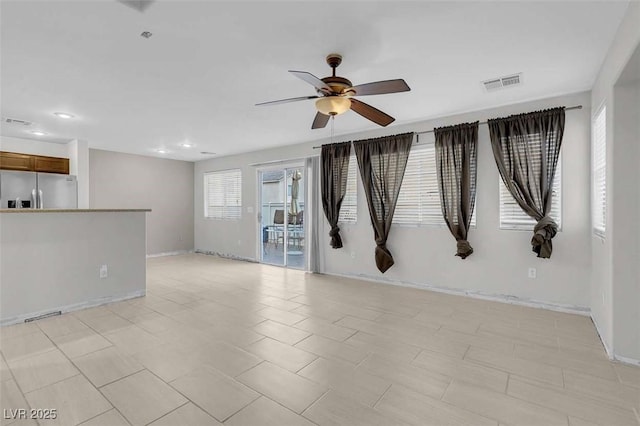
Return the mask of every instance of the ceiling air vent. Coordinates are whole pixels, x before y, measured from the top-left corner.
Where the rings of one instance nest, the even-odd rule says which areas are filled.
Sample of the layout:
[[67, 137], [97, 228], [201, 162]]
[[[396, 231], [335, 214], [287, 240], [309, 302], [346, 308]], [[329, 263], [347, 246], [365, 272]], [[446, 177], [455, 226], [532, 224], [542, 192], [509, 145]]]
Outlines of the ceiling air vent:
[[521, 84], [521, 73], [511, 75], [494, 79], [483, 81], [484, 89], [489, 92]]
[[30, 126], [32, 123], [28, 121], [19, 119], [5, 117], [3, 120], [5, 123], [10, 124], [17, 125]]

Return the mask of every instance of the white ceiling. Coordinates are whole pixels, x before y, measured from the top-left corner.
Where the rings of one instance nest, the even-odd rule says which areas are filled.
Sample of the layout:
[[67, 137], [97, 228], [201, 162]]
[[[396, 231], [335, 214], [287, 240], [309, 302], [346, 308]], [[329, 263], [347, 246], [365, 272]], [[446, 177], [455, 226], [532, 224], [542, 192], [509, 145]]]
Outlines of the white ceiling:
[[[337, 72], [356, 84], [403, 77], [412, 88], [410, 92], [361, 98], [396, 118], [395, 124], [590, 89], [623, 15], [628, 2], [381, 2], [157, 1], [142, 13], [113, 0], [95, 1], [1, 1], [1, 116], [33, 121], [33, 127], [49, 133], [40, 139], [61, 143], [76, 138], [87, 140], [92, 148], [159, 156], [157, 148], [169, 149], [168, 158], [195, 160], [206, 158], [199, 151], [210, 151], [223, 155], [319, 139], [329, 135], [330, 129], [310, 130], [315, 111], [313, 101], [255, 108], [257, 102], [315, 94], [314, 88], [286, 73], [289, 69], [309, 71], [321, 78], [331, 73], [324, 56], [335, 51], [345, 57]], [[335, 119], [336, 135], [370, 129], [377, 126], [351, 111]], [[486, 94], [480, 81], [523, 71], [522, 86]], [[23, 127], [2, 123], [1, 135], [34, 138]], [[51, 114], [57, 110], [77, 115], [73, 120], [61, 120]], [[186, 139], [197, 146], [188, 150], [178, 145]], [[150, 39], [140, 37], [141, 31], [152, 31]]]

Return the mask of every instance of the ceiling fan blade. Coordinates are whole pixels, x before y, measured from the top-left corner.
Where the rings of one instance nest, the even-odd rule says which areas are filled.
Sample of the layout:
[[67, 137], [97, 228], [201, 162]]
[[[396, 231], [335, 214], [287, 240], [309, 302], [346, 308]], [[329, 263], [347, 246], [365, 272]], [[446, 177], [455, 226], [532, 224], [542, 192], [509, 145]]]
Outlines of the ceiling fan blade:
[[351, 97], [351, 110], [372, 121], [381, 126], [385, 127], [394, 121], [396, 119], [379, 110], [367, 104], [357, 100]]
[[354, 86], [347, 90], [351, 90], [355, 91], [355, 96], [373, 95], [393, 93], [403, 92], [411, 90], [407, 84], [403, 79], [396, 79], [392, 80], [388, 80], [375, 82]]
[[321, 90], [329, 93], [333, 90], [325, 83], [322, 80], [310, 73], [302, 71], [297, 71], [289, 70], [289, 72], [304, 81], [314, 86], [317, 90]]
[[275, 105], [280, 104], [299, 101], [303, 100], [314, 99], [319, 98], [319, 96], [303, 96], [305, 97], [300, 97], [284, 99], [273, 101], [258, 103], [255, 105], [258, 106]]
[[317, 112], [312, 125], [312, 129], [325, 128], [329, 120], [331, 117], [328, 115], [323, 114], [319, 112]]

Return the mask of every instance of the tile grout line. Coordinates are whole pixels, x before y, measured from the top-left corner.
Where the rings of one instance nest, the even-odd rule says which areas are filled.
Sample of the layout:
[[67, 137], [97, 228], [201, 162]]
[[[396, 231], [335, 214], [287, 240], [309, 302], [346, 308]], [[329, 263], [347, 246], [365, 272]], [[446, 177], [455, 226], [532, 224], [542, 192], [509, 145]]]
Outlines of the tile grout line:
[[[451, 379], [444, 390], [442, 394], [438, 400], [440, 401], [447, 402], [442, 398], [444, 398], [447, 392], [453, 383], [455, 379], [456, 378], [451, 378]], [[476, 414], [480, 414], [481, 415], [480, 413], [476, 413]], [[453, 405], [452, 403], [451, 405]]]
[[[118, 413], [130, 423], [129, 421], [120, 410], [115, 407], [108, 398], [104, 395], [100, 389], [95, 386], [78, 366], [74, 363], [72, 359], [68, 357], [66, 353], [59, 349], [57, 345], [53, 342], [60, 351], [65, 358], [67, 358], [68, 362], [78, 371], [79, 375], [82, 375], [84, 378], [101, 396], [111, 407], [111, 409], [115, 409]], [[111, 410], [109, 409], [97, 415], [101, 415]], [[86, 324], [82, 321], [76, 318], [79, 321], [84, 324], [88, 327], [91, 328], [90, 326]], [[98, 334], [107, 340], [102, 334], [94, 330]]]
[[[37, 321], [33, 321], [37, 327], [45, 336], [53, 346], [53, 348], [49, 350], [24, 357], [18, 358], [15, 360], [19, 361], [23, 360], [44, 354], [56, 350], [60, 352], [62, 356], [66, 358], [78, 373], [68, 377], [43, 386], [39, 387], [28, 392], [27, 393], [30, 393], [61, 382], [68, 379], [76, 376], [82, 373], [71, 360], [58, 346], [49, 336], [46, 332], [43, 331], [37, 323]], [[14, 374], [5, 357], [5, 362], [8, 366], [14, 380], [22, 393], [25, 400], [28, 404], [28, 400], [26, 398], [26, 393], [23, 392], [17, 381]]]
[[[0, 352], [0, 357], [2, 357], [3, 361], [4, 361], [11, 376], [11, 380], [15, 383], [16, 388], [17, 388], [21, 395], [23, 400], [26, 402], [28, 410], [32, 408], [27, 398], [20, 385], [16, 379], [14, 374], [7, 361], [6, 362], [6, 358], [2, 352]], [[39, 423], [36, 419], [36, 423], [38, 423], [39, 425]], [[14, 423], [13, 421], [11, 424]]]
[[372, 407], [374, 409], [376, 409], [376, 407], [388, 392], [391, 388], [393, 385], [393, 383], [390, 383], [385, 390], [377, 399], [374, 403]]
[[306, 419], [315, 423], [305, 415], [305, 411], [306, 412], [310, 409], [329, 393], [329, 392], [333, 389], [329, 388], [324, 392], [317, 398], [313, 401], [304, 409], [298, 414], [302, 416]]
[[[249, 403], [239, 409], [228, 416], [224, 419], [222, 420], [222, 424], [233, 416], [241, 411], [256, 401], [261, 397], [264, 396], [262, 393], [256, 391], [256, 392], [258, 396], [250, 401]], [[209, 413], [201, 407], [199, 408], [203, 409], [205, 412]]]
[[83, 421], [83, 422], [77, 425], [77, 426], [81, 426], [90, 421], [107, 413], [113, 409], [114, 410], [121, 415], [123, 419], [128, 423], [126, 424], [132, 425], [132, 423], [115, 407], [113, 407], [113, 408], [106, 411]]
[[[193, 372], [192, 370], [181, 376], [169, 382], [164, 381], [164, 380], [151, 371], [145, 368], [145, 370], [162, 382], [168, 386], [174, 391], [186, 399], [186, 402], [178, 407], [170, 411], [172, 412], [183, 406], [187, 405], [188, 403], [192, 403], [197, 407], [202, 410], [213, 418], [217, 420], [218, 419], [194, 401], [173, 386], [171, 383]], [[162, 416], [151, 421], [150, 423], [152, 423], [170, 413], [166, 413], [166, 414]], [[220, 371], [214, 368], [215, 371], [218, 372]], [[230, 379], [235, 380], [234, 378], [230, 377]]]
[[316, 354], [311, 354], [317, 356], [314, 359], [306, 364], [305, 365], [294, 372], [293, 373], [308, 380], [311, 380], [297, 373], [299, 373], [299, 372], [307, 367], [319, 359], [323, 358], [322, 357]]

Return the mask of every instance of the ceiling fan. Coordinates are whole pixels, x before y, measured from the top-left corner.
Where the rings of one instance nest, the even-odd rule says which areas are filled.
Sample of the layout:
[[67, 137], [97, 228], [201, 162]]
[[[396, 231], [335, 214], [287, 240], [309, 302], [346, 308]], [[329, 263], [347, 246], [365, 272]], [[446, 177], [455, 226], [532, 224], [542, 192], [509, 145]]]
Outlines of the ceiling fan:
[[312, 99], [316, 99], [316, 105], [317, 113], [312, 125], [312, 129], [324, 128], [331, 117], [341, 114], [350, 109], [362, 116], [384, 127], [396, 120], [387, 114], [365, 103], [354, 98], [354, 96], [361, 96], [394, 93], [409, 91], [409, 87], [403, 79], [388, 80], [368, 83], [355, 86], [347, 79], [336, 75], [336, 68], [342, 63], [342, 56], [338, 54], [329, 54], [325, 60], [332, 69], [332, 75], [321, 79], [307, 72], [301, 71], [288, 71], [316, 88], [317, 96], [305, 96], [255, 104], [258, 106], [273, 105]]

